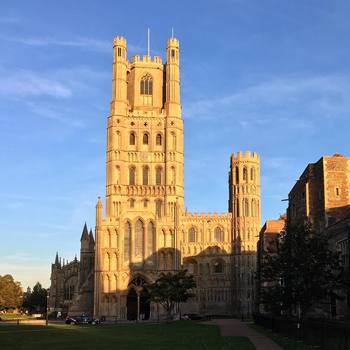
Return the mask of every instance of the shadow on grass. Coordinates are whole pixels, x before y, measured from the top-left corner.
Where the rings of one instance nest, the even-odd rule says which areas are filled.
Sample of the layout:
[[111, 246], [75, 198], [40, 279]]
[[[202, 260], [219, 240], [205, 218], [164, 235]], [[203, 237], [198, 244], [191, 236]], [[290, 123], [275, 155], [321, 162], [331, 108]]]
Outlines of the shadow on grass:
[[1, 350], [13, 349], [20, 350], [45, 349], [56, 350], [63, 350], [70, 349], [78, 350], [82, 349], [87, 350], [115, 348], [122, 349], [162, 349], [166, 350], [177, 349], [217, 349], [254, 350], [255, 348], [247, 338], [243, 337], [222, 337], [217, 326], [200, 324], [190, 321], [181, 321], [177, 322], [160, 324], [131, 324], [74, 326], [72, 325], [53, 325], [48, 327], [38, 326], [0, 326], [1, 346]]
[[285, 336], [284, 335], [275, 333], [268, 329], [267, 329], [255, 324], [250, 324], [249, 327], [250, 327], [262, 334], [266, 335], [267, 336], [274, 341], [279, 345], [285, 350], [310, 350], [319, 349], [319, 348], [308, 345], [304, 343], [300, 340], [294, 338], [290, 338]]

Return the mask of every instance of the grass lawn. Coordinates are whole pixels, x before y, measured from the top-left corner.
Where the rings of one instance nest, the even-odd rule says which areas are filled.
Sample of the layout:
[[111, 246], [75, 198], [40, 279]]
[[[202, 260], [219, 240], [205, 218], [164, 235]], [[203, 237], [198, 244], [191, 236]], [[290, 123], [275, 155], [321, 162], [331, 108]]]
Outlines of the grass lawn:
[[205, 325], [190, 321], [184, 321], [166, 324], [89, 325], [83, 326], [66, 325], [38, 326], [0, 326], [0, 349], [5, 350], [9, 349], [24, 350], [40, 349], [61, 350], [72, 349], [77, 350], [82, 349], [86, 350], [95, 349], [162, 349], [166, 350], [177, 349], [213, 349], [217, 350], [224, 349], [247, 350], [254, 350], [255, 348], [246, 337], [221, 337], [217, 326]]
[[31, 317], [27, 315], [17, 314], [8, 313], [4, 314], [0, 314], [0, 318], [3, 320], [7, 320], [20, 319], [30, 319]]
[[305, 344], [301, 341], [294, 339], [289, 338], [280, 334], [277, 334], [269, 330], [258, 325], [252, 324], [250, 327], [267, 336], [273, 340], [278, 344], [285, 350], [311, 350], [316, 348], [311, 346]]

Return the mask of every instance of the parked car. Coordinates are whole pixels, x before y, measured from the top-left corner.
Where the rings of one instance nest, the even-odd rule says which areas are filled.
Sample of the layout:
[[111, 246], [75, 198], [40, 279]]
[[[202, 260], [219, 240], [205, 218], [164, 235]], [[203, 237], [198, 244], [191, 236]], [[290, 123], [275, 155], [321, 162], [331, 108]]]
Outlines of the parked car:
[[98, 320], [86, 315], [80, 315], [78, 316], [68, 316], [65, 321], [66, 324], [75, 324], [73, 325], [82, 324], [98, 324], [101, 322]]

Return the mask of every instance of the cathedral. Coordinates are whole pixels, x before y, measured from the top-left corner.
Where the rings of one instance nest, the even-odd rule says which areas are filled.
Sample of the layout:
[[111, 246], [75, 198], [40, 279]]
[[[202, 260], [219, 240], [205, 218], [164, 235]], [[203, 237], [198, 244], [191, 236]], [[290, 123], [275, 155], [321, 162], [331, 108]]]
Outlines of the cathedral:
[[163, 310], [149, 302], [147, 284], [156, 280], [160, 273], [186, 269], [194, 276], [197, 285], [194, 297], [181, 306], [182, 313], [246, 317], [252, 314], [254, 306], [254, 276], [256, 268], [256, 245], [261, 224], [260, 205], [260, 159], [258, 153], [244, 152], [232, 153], [228, 176], [229, 196], [227, 213], [190, 213], [184, 207], [184, 126], [180, 98], [180, 48], [178, 39], [171, 37], [167, 42], [165, 64], [159, 56], [134, 56], [128, 61], [126, 38], [117, 36], [114, 40], [112, 86], [112, 95], [107, 125], [106, 179], [106, 198], [97, 200], [95, 235], [84, 226], [81, 241], [80, 259], [63, 264], [57, 255], [52, 267], [49, 306], [51, 311], [67, 312], [71, 314], [85, 313], [112, 320], [140, 320], [155, 319], [162, 316]]

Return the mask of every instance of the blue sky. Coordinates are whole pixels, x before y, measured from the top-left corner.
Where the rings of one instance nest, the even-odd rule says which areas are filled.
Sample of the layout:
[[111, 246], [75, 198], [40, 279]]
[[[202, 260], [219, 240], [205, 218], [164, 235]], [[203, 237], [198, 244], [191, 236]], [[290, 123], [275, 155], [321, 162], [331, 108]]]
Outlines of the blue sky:
[[350, 70], [349, 65], [350, 2], [343, 0], [299, 0], [161, 1], [144, 2], [98, 1], [29, 1], [1, 0], [0, 7], [0, 231], [1, 236], [0, 274], [10, 273], [26, 287], [39, 280], [48, 287], [50, 266], [57, 249], [65, 258], [72, 259], [79, 250], [79, 241], [84, 221], [93, 228], [96, 197], [105, 193], [105, 133], [111, 90], [112, 43], [115, 35], [123, 35], [128, 39], [129, 56], [146, 53], [147, 27], [151, 27], [151, 53], [164, 56], [166, 42], [173, 26], [181, 46], [181, 74], [183, 114], [185, 122], [185, 198], [188, 211], [227, 211], [228, 188], [227, 181], [230, 154], [239, 150], [256, 150], [261, 156], [262, 220], [275, 218], [284, 212], [286, 203], [282, 202], [307, 163], [318, 160], [322, 155], [338, 153], [349, 155]]

